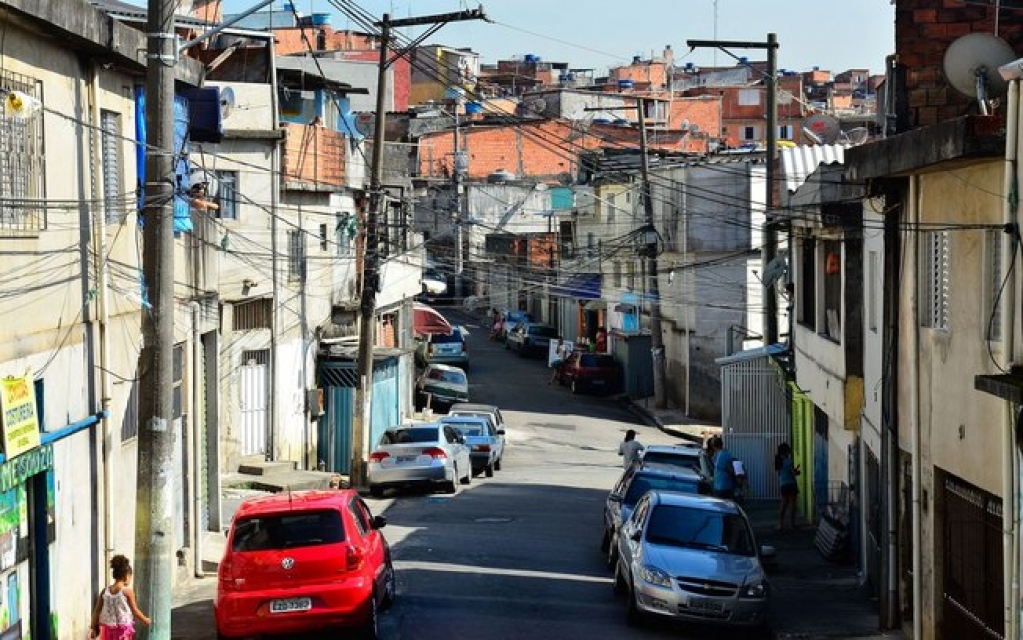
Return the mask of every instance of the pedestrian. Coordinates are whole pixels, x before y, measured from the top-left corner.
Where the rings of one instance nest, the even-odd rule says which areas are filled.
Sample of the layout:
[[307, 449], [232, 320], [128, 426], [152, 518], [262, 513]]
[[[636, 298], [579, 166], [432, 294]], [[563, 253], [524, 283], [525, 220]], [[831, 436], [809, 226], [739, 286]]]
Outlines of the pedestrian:
[[792, 450], [787, 441], [779, 444], [775, 458], [775, 468], [778, 476], [779, 488], [781, 496], [781, 501], [779, 509], [778, 527], [780, 531], [783, 527], [786, 514], [788, 512], [791, 525], [793, 529], [797, 528], [796, 521], [796, 499], [798, 492], [796, 477], [800, 475], [800, 468], [794, 464]]
[[491, 341], [499, 339], [503, 325], [503, 319], [501, 314], [499, 311], [495, 310], [493, 315], [492, 326], [489, 338]]
[[710, 443], [714, 458], [714, 470], [713, 487], [714, 495], [720, 498], [734, 500], [737, 483], [734, 465], [735, 458], [724, 446], [722, 436], [714, 436]]
[[140, 611], [137, 605], [135, 595], [131, 586], [133, 571], [127, 556], [117, 554], [110, 560], [113, 582], [110, 586], [105, 587], [97, 599], [92, 615], [90, 637], [102, 640], [131, 640], [135, 635], [134, 618], [138, 618], [148, 627], [152, 621]]
[[343, 487], [343, 480], [341, 474], [333, 474], [329, 481], [329, 489], [334, 490], [341, 490]]
[[563, 338], [559, 334], [557, 341], [553, 359], [551, 365], [553, 371], [548, 383], [550, 386], [556, 379], [560, 384], [563, 380], [564, 364], [568, 354]]
[[623, 457], [623, 467], [626, 469], [630, 468], [635, 462], [639, 460], [640, 454], [644, 451], [645, 447], [640, 442], [635, 439], [636, 435], [636, 431], [630, 428], [626, 433], [624, 439], [620, 444], [618, 454]]
[[597, 329], [595, 344], [595, 349], [597, 353], [606, 353], [607, 349], [607, 333], [604, 327], [602, 326]]

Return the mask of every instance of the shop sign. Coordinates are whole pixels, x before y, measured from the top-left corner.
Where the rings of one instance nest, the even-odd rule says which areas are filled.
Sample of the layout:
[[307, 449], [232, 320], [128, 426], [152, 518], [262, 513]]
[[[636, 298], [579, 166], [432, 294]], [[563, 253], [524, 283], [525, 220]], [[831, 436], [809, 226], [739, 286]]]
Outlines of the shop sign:
[[0, 381], [0, 408], [2, 412], [4, 453], [9, 460], [40, 445], [40, 438], [33, 380], [27, 377], [9, 377]]
[[53, 468], [53, 450], [52, 443], [36, 448], [12, 460], [0, 465], [0, 493], [5, 492], [24, 483], [28, 478]]

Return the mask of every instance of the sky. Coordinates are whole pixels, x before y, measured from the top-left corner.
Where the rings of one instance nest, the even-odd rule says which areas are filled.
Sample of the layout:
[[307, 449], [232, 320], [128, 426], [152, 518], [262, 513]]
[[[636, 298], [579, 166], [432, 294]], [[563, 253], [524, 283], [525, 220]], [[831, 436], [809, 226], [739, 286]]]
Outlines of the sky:
[[[715, 49], [698, 49], [690, 53], [687, 39], [766, 42], [769, 32], [778, 34], [778, 68], [805, 72], [816, 66], [836, 74], [851, 68], [867, 68], [874, 73], [883, 73], [884, 57], [894, 51], [894, 7], [889, 0], [484, 0], [481, 5], [493, 24], [479, 21], [447, 24], [425, 43], [470, 48], [480, 54], [483, 64], [533, 54], [548, 62], [566, 62], [573, 68], [592, 68], [600, 76], [610, 67], [627, 64], [637, 55], [645, 59], [660, 55], [667, 44], [674, 49], [676, 64], [692, 61], [696, 66], [732, 66], [734, 59]], [[358, 0], [357, 5], [378, 18], [387, 12], [394, 18], [418, 17], [476, 8], [482, 3], [462, 0]], [[293, 0], [300, 13], [331, 13], [333, 28], [355, 27], [326, 0]], [[255, 0], [224, 0], [224, 13], [237, 13], [255, 5]], [[733, 54], [754, 60], [765, 59], [764, 50], [732, 50]], [[420, 31], [408, 30], [404, 33], [411, 37]]]

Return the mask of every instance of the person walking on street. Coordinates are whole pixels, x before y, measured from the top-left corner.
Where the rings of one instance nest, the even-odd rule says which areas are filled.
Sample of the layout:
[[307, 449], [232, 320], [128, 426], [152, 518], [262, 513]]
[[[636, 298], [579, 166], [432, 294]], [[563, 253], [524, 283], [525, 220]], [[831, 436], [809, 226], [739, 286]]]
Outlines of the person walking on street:
[[635, 439], [636, 431], [630, 428], [626, 433], [624, 439], [620, 444], [618, 454], [623, 457], [623, 467], [626, 469], [630, 468], [632, 464], [639, 460], [639, 456], [645, 448], [640, 442]]
[[735, 459], [731, 452], [724, 448], [723, 439], [719, 436], [714, 436], [710, 443], [714, 458], [714, 467], [713, 490], [716, 497], [732, 500], [735, 500], [736, 480], [734, 464]]
[[552, 384], [557, 380], [560, 384], [563, 380], [564, 368], [565, 361], [568, 355], [567, 349], [562, 336], [559, 335], [558, 337], [553, 360], [551, 364], [553, 370], [548, 385]]
[[778, 526], [779, 531], [783, 528], [786, 512], [789, 512], [790, 523], [793, 529], [797, 528], [796, 521], [796, 497], [798, 493], [796, 477], [801, 473], [799, 467], [794, 465], [791, 447], [788, 442], [779, 444], [775, 458], [775, 467], [778, 477], [781, 500], [779, 509]]
[[102, 591], [96, 602], [92, 615], [90, 636], [99, 640], [131, 640], [135, 634], [133, 619], [137, 618], [149, 627], [151, 620], [138, 608], [134, 592], [131, 587], [133, 572], [127, 556], [117, 554], [110, 561], [113, 583]]

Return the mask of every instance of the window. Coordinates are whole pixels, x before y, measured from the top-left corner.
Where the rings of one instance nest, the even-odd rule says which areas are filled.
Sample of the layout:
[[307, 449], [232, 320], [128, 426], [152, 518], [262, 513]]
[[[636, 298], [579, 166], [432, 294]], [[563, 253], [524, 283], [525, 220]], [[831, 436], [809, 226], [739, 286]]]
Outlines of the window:
[[335, 213], [336, 224], [335, 229], [335, 240], [337, 247], [337, 256], [347, 256], [351, 254], [352, 246], [357, 229], [357, 220], [354, 214], [346, 213]]
[[868, 255], [868, 278], [867, 289], [868, 293], [867, 308], [867, 324], [870, 331], [876, 333], [878, 329], [877, 313], [878, 307], [878, 279], [879, 257], [877, 251], [871, 251]]
[[225, 219], [238, 220], [238, 171], [232, 171], [216, 170], [214, 173], [218, 183], [215, 201], [220, 208], [214, 211], [215, 217]]
[[137, 437], [138, 433], [139, 409], [139, 380], [131, 380], [131, 387], [128, 400], [122, 417], [121, 434], [121, 439], [122, 443], [128, 441]]
[[785, 139], [792, 140], [794, 135], [794, 130], [792, 125], [779, 125], [777, 129], [777, 133], [778, 139]]
[[615, 221], [616, 207], [617, 194], [612, 193], [608, 195], [607, 202], [607, 222], [612, 223]]
[[824, 303], [824, 334], [829, 338], [839, 342], [841, 338], [842, 286], [842, 247], [840, 242], [831, 240], [822, 242], [824, 258], [824, 279], [823, 283]]
[[617, 260], [613, 262], [613, 287], [620, 289], [622, 286], [622, 266], [621, 262]]
[[180, 343], [173, 346], [172, 365], [172, 418], [176, 420], [181, 418], [183, 414], [183, 387], [184, 361], [184, 343]]
[[[40, 112], [31, 117], [24, 118], [8, 115], [4, 110], [0, 110], [0, 233], [21, 233], [38, 231], [45, 228], [45, 210], [36, 203], [45, 198], [44, 188], [43, 121], [44, 114]], [[35, 99], [42, 99], [41, 83], [27, 76], [7, 71], [0, 71], [0, 89], [22, 92]]]
[[288, 231], [288, 261], [289, 269], [288, 271], [290, 280], [301, 280], [304, 276], [305, 254], [305, 241], [304, 232], [300, 229]]
[[798, 281], [799, 292], [798, 321], [809, 329], [816, 331], [816, 250], [814, 238], [807, 238], [802, 241], [801, 245]]
[[741, 89], [738, 93], [738, 106], [758, 106], [760, 103], [760, 89]]
[[273, 300], [268, 298], [260, 298], [244, 302], [236, 303], [233, 308], [232, 321], [232, 328], [235, 332], [255, 329], [268, 329], [272, 327]]
[[126, 209], [124, 205], [127, 197], [124, 191], [122, 178], [123, 172], [122, 135], [121, 116], [114, 112], [103, 110], [100, 117], [101, 153], [103, 197], [104, 215], [108, 223], [116, 224], [120, 222], [122, 216]]
[[756, 132], [756, 127], [752, 126], [747, 126], [742, 129], [744, 130], [743, 139], [747, 141], [754, 141], [757, 139]]
[[360, 502], [357, 498], [353, 498], [350, 502], [348, 506], [353, 519], [361, 535], [364, 537], [370, 532], [372, 528], [370, 524], [371, 520], [361, 507]]
[[948, 230], [925, 233], [922, 244], [922, 254], [919, 261], [920, 275], [920, 311], [921, 315], [920, 322], [922, 326], [944, 331], [948, 331], [949, 281], [950, 242]]
[[1000, 229], [987, 232], [987, 257], [986, 264], [989, 272], [987, 276], [988, 288], [986, 308], [991, 310], [984, 317], [986, 324], [984, 328], [986, 340], [996, 342], [1001, 341], [1001, 322], [1002, 314], [1000, 301], [1005, 294], [1003, 287], [1005, 276], [1002, 271], [1002, 247], [1003, 233]]
[[626, 264], [626, 289], [630, 291], [634, 291], [636, 287], [636, 263], [631, 261]]

